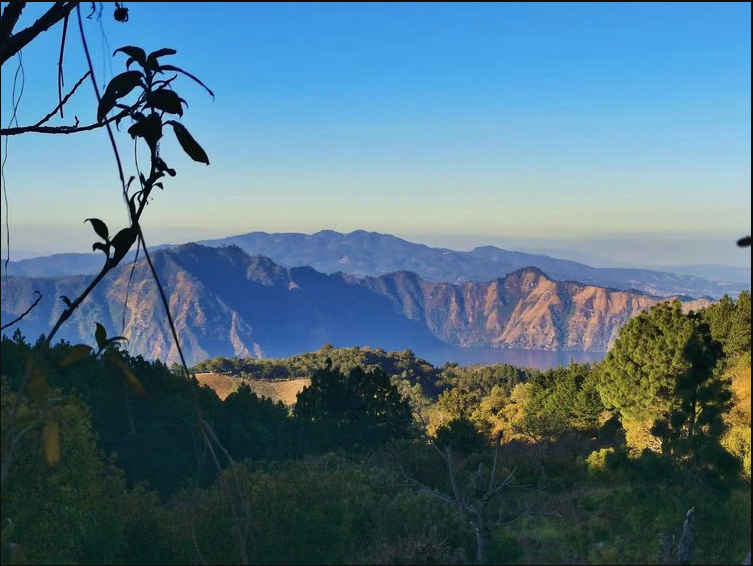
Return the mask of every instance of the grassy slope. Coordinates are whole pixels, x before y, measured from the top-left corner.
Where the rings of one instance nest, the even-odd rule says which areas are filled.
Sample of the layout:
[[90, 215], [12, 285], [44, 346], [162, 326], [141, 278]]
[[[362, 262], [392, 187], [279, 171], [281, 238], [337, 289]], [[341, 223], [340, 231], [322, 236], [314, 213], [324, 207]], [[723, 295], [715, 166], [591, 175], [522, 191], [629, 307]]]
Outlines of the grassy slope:
[[195, 375], [201, 385], [206, 385], [215, 391], [220, 398], [224, 400], [229, 395], [237, 390], [241, 383], [247, 383], [258, 396], [271, 398], [275, 402], [280, 401], [289, 406], [295, 403], [297, 394], [310, 383], [310, 379], [268, 380], [252, 380], [239, 378], [213, 373], [200, 373]]

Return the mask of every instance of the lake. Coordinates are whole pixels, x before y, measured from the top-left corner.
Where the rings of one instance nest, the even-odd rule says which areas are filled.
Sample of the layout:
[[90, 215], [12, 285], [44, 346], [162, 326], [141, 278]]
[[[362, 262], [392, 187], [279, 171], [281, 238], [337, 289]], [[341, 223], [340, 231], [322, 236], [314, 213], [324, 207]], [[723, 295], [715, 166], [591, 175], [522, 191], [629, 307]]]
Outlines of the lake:
[[438, 348], [414, 349], [415, 355], [425, 359], [435, 366], [440, 366], [446, 362], [454, 362], [462, 365], [479, 364], [483, 365], [502, 364], [508, 364], [521, 367], [529, 367], [543, 370], [561, 366], [566, 366], [572, 361], [584, 363], [591, 363], [600, 361], [606, 356], [606, 352], [549, 351], [517, 349], [481, 348], [468, 348], [453, 346], [447, 346]]

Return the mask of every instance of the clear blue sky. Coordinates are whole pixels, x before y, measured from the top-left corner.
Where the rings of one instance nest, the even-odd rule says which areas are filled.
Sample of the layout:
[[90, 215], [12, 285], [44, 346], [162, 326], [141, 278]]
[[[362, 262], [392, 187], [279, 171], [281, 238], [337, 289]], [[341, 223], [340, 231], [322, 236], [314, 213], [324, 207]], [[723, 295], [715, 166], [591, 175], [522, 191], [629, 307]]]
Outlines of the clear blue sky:
[[[182, 4], [130, 3], [130, 23], [113, 23], [110, 3], [103, 24], [85, 22], [100, 81], [122, 70], [123, 58], [109, 60], [104, 53], [124, 44], [178, 49], [174, 62], [201, 76], [217, 93], [214, 101], [188, 82], [177, 88], [190, 104], [184, 121], [210, 155], [211, 167], [190, 163], [171, 140], [163, 144], [163, 155], [179, 171], [144, 217], [153, 239], [177, 241], [256, 230], [297, 231], [368, 229], [403, 234], [441, 234], [451, 238], [552, 238], [551, 248], [600, 235], [655, 235], [724, 241], [751, 231], [751, 9], [749, 3], [500, 4], [482, 3]], [[17, 249], [57, 250], [90, 241], [90, 229], [79, 224], [85, 217], [100, 216], [115, 224], [125, 222], [113, 160], [104, 132], [78, 136], [11, 138], [6, 173]], [[22, 53], [26, 83], [18, 114], [21, 124], [36, 121], [55, 105], [59, 28]], [[70, 27], [65, 70], [66, 84], [71, 86], [84, 72], [77, 26]], [[88, 84], [68, 110], [87, 123], [95, 117], [95, 102]], [[2, 70], [2, 122], [10, 119], [14, 61]], [[714, 253], [689, 251], [678, 261], [714, 262]], [[120, 134], [123, 153], [131, 155], [128, 135]], [[647, 253], [646, 263], [668, 263]], [[31, 6], [22, 24], [40, 11]]]

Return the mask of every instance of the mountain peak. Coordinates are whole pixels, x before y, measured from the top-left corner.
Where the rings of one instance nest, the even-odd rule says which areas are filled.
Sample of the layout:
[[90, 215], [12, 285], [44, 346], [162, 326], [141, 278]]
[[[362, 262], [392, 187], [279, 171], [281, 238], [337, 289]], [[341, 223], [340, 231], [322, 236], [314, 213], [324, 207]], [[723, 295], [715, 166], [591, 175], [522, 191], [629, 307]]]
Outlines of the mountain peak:
[[537, 267], [533, 266], [525, 266], [509, 274], [505, 278], [505, 280], [516, 280], [532, 282], [541, 280], [552, 281], [552, 279], [543, 271]]

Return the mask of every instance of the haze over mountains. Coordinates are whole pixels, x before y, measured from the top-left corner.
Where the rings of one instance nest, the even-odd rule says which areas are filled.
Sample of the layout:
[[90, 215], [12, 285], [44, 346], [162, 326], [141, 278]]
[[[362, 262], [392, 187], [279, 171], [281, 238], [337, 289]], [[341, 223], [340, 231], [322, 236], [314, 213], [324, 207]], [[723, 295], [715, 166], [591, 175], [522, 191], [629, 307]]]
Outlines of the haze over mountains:
[[[326, 230], [314, 234], [257, 232], [198, 242], [211, 247], [236, 245], [249, 254], [266, 256], [284, 267], [310, 266], [323, 273], [343, 272], [361, 276], [375, 277], [399, 270], [413, 271], [428, 281], [456, 283], [469, 281], [482, 282], [505, 276], [524, 267], [536, 267], [556, 281], [572, 281], [624, 290], [636, 290], [659, 296], [685, 295], [693, 297], [707, 296], [718, 298], [727, 293], [734, 295], [745, 289], [750, 289], [750, 270], [709, 266], [692, 266], [666, 271], [624, 268], [595, 268], [582, 263], [541, 255], [506, 250], [491, 246], [482, 246], [467, 252], [432, 247], [407, 241], [391, 235], [359, 230], [347, 234]], [[41, 277], [95, 273], [102, 262], [98, 254], [56, 254], [51, 256], [9, 262], [10, 275]], [[706, 273], [708, 278], [696, 277], [693, 273]]]
[[[534, 267], [525, 267], [506, 276], [483, 282], [450, 283], [429, 281], [412, 272], [398, 271], [376, 277], [321, 273], [310, 267], [285, 268], [265, 257], [252, 256], [235, 246], [214, 248], [193, 243], [154, 252], [153, 261], [165, 286], [184, 350], [191, 363], [213, 356], [283, 356], [318, 348], [327, 341], [337, 346], [372, 345], [394, 350], [436, 344], [509, 348], [605, 351], [627, 319], [663, 299], [641, 293], [612, 290], [574, 282], [556, 282]], [[121, 265], [100, 285], [63, 328], [59, 337], [74, 341], [92, 342], [95, 322], [102, 322], [111, 334], [122, 334], [129, 338], [129, 352], [175, 362], [177, 357], [156, 289], [143, 260], [138, 262], [129, 288], [130, 265]], [[2, 323], [6, 323], [26, 309], [36, 289], [44, 295], [42, 302], [19, 326], [28, 338], [47, 332], [62, 309], [61, 295], [76, 296], [90, 276], [77, 275], [54, 278], [11, 277], [2, 283]], [[703, 300], [686, 303], [688, 308], [698, 308], [709, 303]]]

